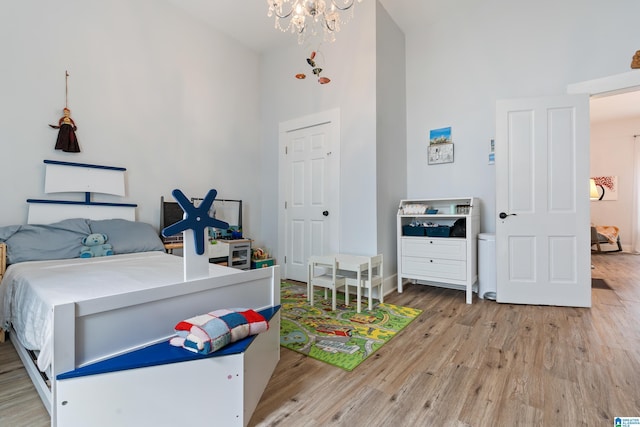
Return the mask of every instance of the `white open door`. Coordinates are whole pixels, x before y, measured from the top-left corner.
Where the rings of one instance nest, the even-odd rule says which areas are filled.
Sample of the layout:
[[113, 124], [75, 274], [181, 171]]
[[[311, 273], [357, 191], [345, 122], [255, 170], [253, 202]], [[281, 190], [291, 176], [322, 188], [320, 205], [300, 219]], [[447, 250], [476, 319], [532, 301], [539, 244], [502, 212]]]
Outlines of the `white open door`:
[[281, 125], [281, 137], [282, 153], [280, 167], [281, 191], [281, 226], [283, 231], [281, 249], [285, 256], [282, 271], [283, 278], [301, 281], [307, 281], [307, 261], [311, 255], [324, 255], [337, 251], [338, 246], [339, 154], [339, 125], [337, 112], [332, 112], [306, 117]]
[[557, 97], [498, 101], [496, 117], [496, 214], [497, 302], [591, 307], [590, 233], [589, 172], [589, 99], [587, 95], [569, 95]]

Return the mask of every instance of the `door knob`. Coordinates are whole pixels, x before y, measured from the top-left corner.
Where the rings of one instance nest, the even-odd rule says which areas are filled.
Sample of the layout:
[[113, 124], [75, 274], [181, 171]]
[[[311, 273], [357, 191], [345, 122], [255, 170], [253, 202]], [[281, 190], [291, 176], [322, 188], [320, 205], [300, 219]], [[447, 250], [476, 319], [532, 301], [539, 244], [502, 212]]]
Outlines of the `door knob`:
[[327, 216], [329, 216], [329, 212], [325, 210], [326, 211], [323, 211], [322, 215], [326, 217]]
[[504, 219], [508, 217], [509, 216], [516, 216], [516, 214], [508, 214], [504, 212], [500, 212], [499, 217], [500, 219]]

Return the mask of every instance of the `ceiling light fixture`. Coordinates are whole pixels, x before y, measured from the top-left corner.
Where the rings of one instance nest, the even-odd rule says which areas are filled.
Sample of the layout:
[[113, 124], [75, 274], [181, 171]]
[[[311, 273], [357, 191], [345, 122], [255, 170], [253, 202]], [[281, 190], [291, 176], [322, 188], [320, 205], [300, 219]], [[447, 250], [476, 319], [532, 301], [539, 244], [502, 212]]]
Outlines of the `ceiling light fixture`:
[[[298, 43], [303, 44], [306, 38], [324, 33], [324, 40], [328, 42], [335, 42], [335, 33], [340, 31], [340, 24], [345, 24], [353, 15], [352, 7], [356, 0], [266, 0], [269, 6], [268, 17], [275, 16], [275, 28], [284, 32], [289, 31], [298, 34]], [[345, 19], [341, 16], [342, 12], [349, 11]], [[359, 4], [363, 0], [357, 0]]]

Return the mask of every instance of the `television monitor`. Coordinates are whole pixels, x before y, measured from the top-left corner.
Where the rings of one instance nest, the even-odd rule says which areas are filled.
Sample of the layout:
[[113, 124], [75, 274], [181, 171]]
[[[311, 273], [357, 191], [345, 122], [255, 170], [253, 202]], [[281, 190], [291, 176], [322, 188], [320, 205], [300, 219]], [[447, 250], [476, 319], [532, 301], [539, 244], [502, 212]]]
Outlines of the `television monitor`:
[[[209, 233], [211, 237], [225, 239], [237, 238], [242, 232], [242, 200], [216, 199], [213, 204], [209, 212], [209, 215], [228, 224], [229, 229], [223, 229], [211, 228]], [[173, 242], [181, 242], [183, 238], [182, 233], [166, 237], [162, 236], [162, 230], [167, 227], [183, 219], [184, 212], [181, 206], [176, 202], [165, 201], [164, 197], [161, 197], [160, 224], [160, 232], [162, 240], [166, 243]], [[191, 201], [196, 207], [203, 199], [201, 198], [192, 198]]]
[[162, 236], [162, 230], [167, 227], [174, 224], [183, 219], [184, 215], [184, 212], [181, 206], [176, 202], [169, 202], [164, 200], [164, 197], [161, 197], [160, 224], [160, 234], [164, 242], [175, 241], [182, 241], [183, 235], [179, 233], [175, 235], [166, 237]]
[[[242, 232], [242, 200], [222, 199], [215, 199], [209, 214], [214, 218], [227, 223], [230, 227], [227, 229], [221, 229], [213, 228], [210, 233], [211, 237], [225, 239], [235, 238], [240, 236]], [[203, 200], [202, 198], [193, 198], [191, 199], [196, 207]]]

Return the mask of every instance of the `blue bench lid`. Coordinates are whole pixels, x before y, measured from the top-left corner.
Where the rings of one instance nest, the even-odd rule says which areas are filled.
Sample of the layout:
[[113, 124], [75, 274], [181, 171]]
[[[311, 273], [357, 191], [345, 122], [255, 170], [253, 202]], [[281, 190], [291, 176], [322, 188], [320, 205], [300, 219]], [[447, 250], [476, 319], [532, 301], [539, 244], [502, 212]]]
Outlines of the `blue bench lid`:
[[[230, 344], [215, 352], [204, 355], [191, 352], [180, 347], [172, 346], [168, 340], [161, 342], [108, 359], [94, 363], [57, 375], [57, 379], [59, 380], [125, 370], [203, 359], [243, 353], [258, 335], [253, 335]], [[258, 311], [269, 322], [281, 306], [277, 306]]]

